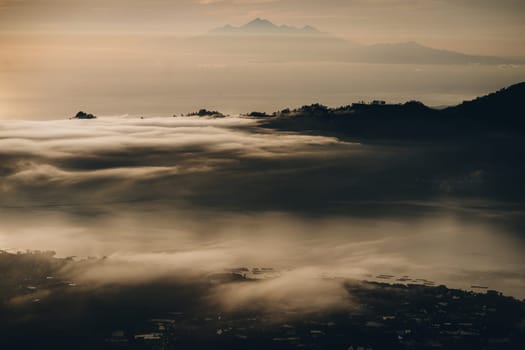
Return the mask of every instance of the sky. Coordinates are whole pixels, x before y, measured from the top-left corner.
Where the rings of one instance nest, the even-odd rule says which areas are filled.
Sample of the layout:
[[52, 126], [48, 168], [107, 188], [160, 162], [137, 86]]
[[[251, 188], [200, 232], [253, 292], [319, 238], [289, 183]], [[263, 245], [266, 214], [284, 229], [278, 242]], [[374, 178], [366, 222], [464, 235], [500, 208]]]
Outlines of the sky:
[[[269, 112], [318, 102], [332, 106], [345, 105], [356, 101], [380, 99], [395, 103], [416, 99], [432, 106], [453, 105], [525, 80], [525, 69], [523, 64], [483, 65], [438, 65], [392, 62], [348, 62], [347, 48], [353, 45], [414, 42], [434, 48], [454, 50], [462, 53], [506, 57], [525, 57], [525, 4], [518, 0], [330, 0], [326, 1], [302, 0], [151, 0], [147, 1], [131, 0], [0, 0], [0, 119], [64, 119], [82, 109], [97, 115], [169, 116], [207, 108], [230, 114], [247, 113], [254, 110]], [[283, 44], [272, 42], [232, 43], [202, 39], [211, 29], [230, 24], [238, 26], [258, 17], [268, 19], [279, 25], [284, 24], [301, 27], [308, 24], [343, 41]], [[317, 57], [324, 52], [334, 53], [329, 57]]]
[[257, 17], [264, 17], [279, 23], [298, 25], [310, 24], [328, 32], [363, 43], [406, 41], [412, 40], [439, 47], [459, 50], [470, 53], [517, 55], [525, 55], [525, 2], [518, 0], [325, 0], [180, 0], [175, 1], [161, 0], [96, 0], [90, 1], [68, 0], [1, 0], [0, 5], [0, 32], [100, 32], [105, 33], [134, 32], [167, 33], [184, 35], [202, 33], [211, 28], [229, 23], [241, 24]]

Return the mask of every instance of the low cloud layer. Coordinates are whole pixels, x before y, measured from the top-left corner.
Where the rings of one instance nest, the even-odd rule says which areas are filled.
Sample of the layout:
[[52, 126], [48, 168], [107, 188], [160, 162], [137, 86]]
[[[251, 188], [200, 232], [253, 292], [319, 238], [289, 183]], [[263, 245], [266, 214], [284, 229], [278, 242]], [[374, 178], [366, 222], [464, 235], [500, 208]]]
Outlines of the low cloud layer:
[[28, 249], [55, 250], [59, 256], [69, 255], [107, 257], [64, 272], [79, 285], [138, 284], [164, 279], [195, 281], [237, 267], [270, 267], [278, 270], [278, 277], [251, 283], [218, 284], [206, 293], [207, 301], [233, 311], [255, 305], [264, 309], [273, 306], [310, 311], [353, 305], [343, 286], [344, 278], [364, 279], [385, 273], [431, 279], [454, 286], [468, 287], [467, 283], [483, 283], [518, 295], [525, 280], [517, 267], [523, 266], [523, 238], [519, 234], [523, 221], [523, 212], [506, 178], [521, 169], [507, 167], [515, 155], [509, 151], [504, 161], [495, 161], [483, 152], [483, 145], [474, 149], [454, 144], [378, 144], [343, 141], [330, 137], [272, 131], [259, 128], [255, 120], [240, 118], [207, 119], [194, 117], [137, 119], [123, 117], [39, 122], [10, 121], [0, 124], [0, 247], [12, 251]]
[[513, 154], [507, 155], [508, 159], [494, 160], [484, 145], [468, 146], [453, 143], [439, 144], [395, 144], [389, 145], [345, 142], [329, 137], [271, 131], [259, 128], [254, 120], [239, 118], [207, 119], [189, 118], [154, 118], [150, 119], [106, 118], [88, 121], [71, 120], [38, 122], [22, 121], [6, 121], [0, 126], [0, 205], [6, 208], [62, 207], [62, 211], [91, 214], [94, 207], [103, 211], [104, 205], [128, 203], [170, 203], [179, 209], [200, 208], [223, 211], [278, 211], [317, 214], [349, 211], [354, 215], [376, 215], [385, 211], [425, 210], [432, 206], [448, 206], [453, 202], [463, 201], [460, 207], [479, 206], [481, 199], [485, 203], [518, 198], [510, 183], [500, 180], [523, 170], [512, 165]]
[[[0, 131], [1, 184], [4, 205], [18, 205], [17, 196], [23, 193], [33, 198], [41, 192], [48, 199], [34, 205], [79, 203], [96, 204], [113, 200], [131, 200], [158, 194], [157, 199], [183, 199], [193, 188], [191, 182], [214, 180], [213, 176], [225, 176], [228, 171], [242, 168], [251, 163], [286, 162], [301, 159], [320, 159], [329, 154], [337, 154], [338, 143], [335, 139], [298, 135], [272, 134], [259, 130], [254, 132], [253, 121], [238, 119], [212, 119], [205, 121], [194, 118], [172, 119], [165, 118], [147, 120], [115, 119], [88, 121], [24, 122], [6, 122]], [[229, 182], [228, 177], [223, 177], [216, 182]], [[336, 145], [336, 151], [327, 148]], [[66, 196], [63, 191], [70, 191]]]

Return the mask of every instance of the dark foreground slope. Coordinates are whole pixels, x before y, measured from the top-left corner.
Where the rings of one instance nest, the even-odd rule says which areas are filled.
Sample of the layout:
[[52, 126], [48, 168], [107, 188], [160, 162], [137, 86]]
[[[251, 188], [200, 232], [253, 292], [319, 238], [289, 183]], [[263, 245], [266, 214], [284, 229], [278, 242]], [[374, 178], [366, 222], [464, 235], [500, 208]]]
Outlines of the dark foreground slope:
[[354, 306], [330, 311], [303, 313], [290, 309], [280, 309], [277, 304], [274, 310], [253, 308], [242, 312], [227, 310], [210, 303], [205, 295], [220, 285], [238, 286], [248, 283], [262, 283], [239, 274], [244, 269], [235, 269], [215, 275], [213, 283], [208, 275], [200, 280], [186, 281], [165, 279], [130, 285], [115, 284], [103, 285], [78, 283], [74, 275], [65, 272], [91, 264], [103, 266], [105, 259], [92, 259], [88, 261], [75, 261], [71, 259], [57, 259], [46, 253], [11, 254], [3, 252], [0, 256], [1, 274], [7, 278], [0, 281], [0, 348], [5, 349], [267, 349], [434, 349], [522, 349], [525, 341], [525, 303], [496, 292], [478, 293], [449, 289], [444, 286], [431, 286], [421, 282], [408, 282], [406, 277], [386, 283], [340, 280]]

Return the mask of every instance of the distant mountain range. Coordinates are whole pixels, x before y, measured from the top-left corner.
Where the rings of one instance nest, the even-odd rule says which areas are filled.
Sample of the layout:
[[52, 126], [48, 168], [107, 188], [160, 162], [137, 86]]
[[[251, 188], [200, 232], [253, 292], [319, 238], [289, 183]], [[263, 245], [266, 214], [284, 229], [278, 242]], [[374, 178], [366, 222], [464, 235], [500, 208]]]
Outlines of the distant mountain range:
[[199, 38], [201, 44], [221, 53], [252, 55], [265, 60], [331, 60], [341, 62], [383, 63], [406, 64], [482, 64], [489, 65], [512, 64], [524, 64], [525, 60], [479, 55], [471, 55], [458, 52], [427, 47], [414, 42], [367, 45], [360, 45], [320, 31], [309, 25], [300, 28], [287, 25], [277, 25], [266, 19], [257, 18], [239, 27], [229, 25], [211, 30], [206, 36]]
[[285, 25], [278, 26], [266, 19], [257, 18], [237, 28], [229, 24], [219, 28], [214, 29], [210, 31], [211, 34], [230, 35], [282, 35], [317, 35], [322, 33], [312, 26], [307, 25], [301, 28]]
[[356, 61], [375, 63], [388, 63], [441, 64], [487, 64], [491, 65], [519, 63], [514, 59], [504, 58], [492, 56], [475, 55], [471, 55], [453, 51], [432, 48], [421, 45], [415, 42], [408, 42], [404, 43], [382, 44], [377, 44], [355, 48], [352, 50], [350, 58]]

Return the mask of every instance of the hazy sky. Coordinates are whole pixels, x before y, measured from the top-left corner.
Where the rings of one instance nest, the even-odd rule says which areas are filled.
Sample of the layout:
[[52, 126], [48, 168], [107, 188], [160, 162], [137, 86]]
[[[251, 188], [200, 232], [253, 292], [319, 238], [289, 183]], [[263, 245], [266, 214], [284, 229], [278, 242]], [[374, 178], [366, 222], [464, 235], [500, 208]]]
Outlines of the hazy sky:
[[[348, 61], [347, 43], [340, 41], [304, 44], [294, 41], [295, 46], [256, 41], [230, 43], [218, 40], [204, 41], [201, 35], [226, 24], [241, 25], [257, 17], [269, 19], [275, 23], [299, 26], [312, 25], [320, 30], [359, 44], [389, 43], [414, 41], [427, 46], [473, 54], [525, 57], [525, 2], [521, 0], [181, 0], [174, 1], [161, 0], [0, 0], [0, 119], [60, 119], [73, 115], [81, 108], [99, 115], [169, 115], [208, 107], [233, 114], [259, 110], [269, 112], [316, 102], [336, 106], [362, 100], [383, 99], [392, 103], [416, 99], [431, 105], [450, 105], [482, 95], [525, 79], [524, 65], [439, 65], [387, 62], [383, 64], [356, 64]], [[317, 53], [338, 52], [336, 59], [314, 58]]]
[[264, 17], [279, 23], [298, 25], [312, 24], [323, 30], [363, 43], [415, 40], [430, 45], [473, 53], [525, 55], [525, 2], [521, 0], [299, 0], [94, 0], [87, 1], [72, 0], [0, 0], [0, 32], [18, 31], [27, 32], [43, 31], [62, 32], [165, 32], [177, 34], [202, 33], [211, 28], [229, 23], [240, 24], [256, 17]]

